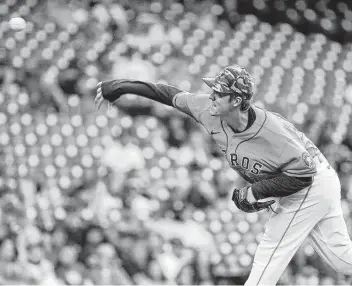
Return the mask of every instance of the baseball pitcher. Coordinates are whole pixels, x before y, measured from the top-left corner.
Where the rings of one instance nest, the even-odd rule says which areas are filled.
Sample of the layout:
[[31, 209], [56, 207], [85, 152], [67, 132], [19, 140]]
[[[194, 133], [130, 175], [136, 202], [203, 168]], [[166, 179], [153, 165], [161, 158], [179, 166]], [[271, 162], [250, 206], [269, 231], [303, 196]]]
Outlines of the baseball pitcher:
[[234, 190], [232, 199], [238, 208], [246, 212], [253, 212], [270, 208], [270, 216], [265, 232], [257, 248], [251, 272], [245, 285], [275, 285], [295, 253], [307, 236], [315, 251], [333, 268], [347, 275], [352, 275], [352, 245], [343, 216], [341, 205], [341, 187], [337, 174], [317, 147], [301, 132], [296, 129], [294, 125], [278, 114], [257, 107], [251, 104], [254, 83], [250, 74], [244, 69], [236, 65], [227, 67], [214, 78], [202, 78], [211, 89], [211, 94], [195, 94], [181, 90], [174, 86], [131, 80], [115, 80], [98, 83], [95, 104], [98, 110], [105, 100], [111, 104], [124, 94], [131, 93], [171, 106], [192, 117], [203, 126], [222, 151], [230, 166], [248, 182], [251, 186]]

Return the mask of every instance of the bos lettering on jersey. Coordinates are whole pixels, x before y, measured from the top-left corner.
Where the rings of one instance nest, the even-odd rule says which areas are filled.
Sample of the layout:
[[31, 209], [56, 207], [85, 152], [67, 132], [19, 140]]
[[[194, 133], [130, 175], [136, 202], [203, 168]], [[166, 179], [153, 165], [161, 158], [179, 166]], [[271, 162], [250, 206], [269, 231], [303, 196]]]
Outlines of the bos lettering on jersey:
[[250, 157], [243, 156], [242, 158], [235, 153], [230, 153], [229, 156], [229, 162], [232, 168], [233, 167], [238, 167], [243, 169], [243, 171], [248, 172], [254, 175], [259, 175], [263, 166], [263, 164], [255, 160], [248, 158]]
[[248, 182], [252, 183], [271, 178], [275, 177], [280, 174], [278, 171], [272, 168], [263, 162], [260, 162], [260, 155], [256, 158], [252, 158], [245, 155], [242, 156], [236, 153], [228, 153], [226, 157], [229, 163], [230, 167], [238, 173]]

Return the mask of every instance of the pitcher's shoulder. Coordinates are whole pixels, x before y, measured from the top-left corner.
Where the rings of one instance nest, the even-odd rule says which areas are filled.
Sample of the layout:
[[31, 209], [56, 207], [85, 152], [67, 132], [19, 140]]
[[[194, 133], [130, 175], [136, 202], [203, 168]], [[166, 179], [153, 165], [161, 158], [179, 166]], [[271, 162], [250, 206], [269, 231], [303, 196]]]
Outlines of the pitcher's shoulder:
[[206, 107], [210, 105], [210, 101], [209, 94], [201, 93], [203, 94], [191, 93], [190, 94], [188, 100], [188, 104], [200, 107]]
[[291, 122], [286, 118], [282, 115], [278, 113], [270, 111], [265, 109], [260, 108], [258, 109], [262, 111], [260, 112], [264, 112], [266, 116], [266, 120], [265, 125], [264, 127], [274, 133], [281, 134], [285, 131], [283, 130], [297, 131], [297, 130], [293, 123]]
[[174, 99], [173, 100], [173, 104], [175, 107], [193, 117], [199, 122], [199, 118], [201, 114], [207, 110], [210, 105], [210, 101], [209, 94], [200, 94], [192, 93], [185, 91], [184, 91], [175, 95]]

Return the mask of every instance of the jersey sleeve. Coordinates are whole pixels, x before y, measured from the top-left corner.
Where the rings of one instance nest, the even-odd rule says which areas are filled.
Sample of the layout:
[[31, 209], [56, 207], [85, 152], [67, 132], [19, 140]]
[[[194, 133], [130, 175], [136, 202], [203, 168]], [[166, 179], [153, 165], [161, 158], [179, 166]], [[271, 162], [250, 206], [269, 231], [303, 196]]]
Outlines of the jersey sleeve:
[[174, 96], [183, 91], [175, 87], [170, 85], [164, 84], [159, 84], [151, 83], [143, 81], [120, 79], [117, 80], [114, 80], [102, 82], [101, 85], [102, 94], [105, 99], [111, 102], [113, 102], [119, 98], [123, 95], [129, 93], [138, 95], [164, 104], [172, 107], [172, 100]]
[[206, 109], [207, 105], [208, 96], [204, 95], [199, 95], [183, 91], [175, 95], [172, 102], [174, 107], [186, 114], [193, 117], [196, 121], [200, 122], [200, 116], [202, 112]]
[[279, 168], [283, 173], [289, 176], [302, 177], [307, 177], [312, 176], [316, 174], [316, 166], [314, 161], [312, 157], [308, 151], [304, 147], [301, 140], [298, 138], [292, 139], [286, 144], [280, 157], [280, 161]]

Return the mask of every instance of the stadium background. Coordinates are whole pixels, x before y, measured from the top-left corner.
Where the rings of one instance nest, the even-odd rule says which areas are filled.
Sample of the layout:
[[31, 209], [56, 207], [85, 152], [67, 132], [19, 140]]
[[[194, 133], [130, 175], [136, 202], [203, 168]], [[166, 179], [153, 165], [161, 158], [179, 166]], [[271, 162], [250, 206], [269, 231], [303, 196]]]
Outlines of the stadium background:
[[[351, 120], [352, 88], [352, 6], [350, 1], [306, 0], [155, 1], [23, 0], [2, 0], [0, 4], [0, 197], [0, 284], [242, 284], [248, 274], [254, 253], [267, 219], [267, 212], [248, 214], [240, 212], [230, 203], [229, 194], [234, 186], [241, 187], [245, 183], [228, 166], [205, 132], [190, 119], [173, 109], [129, 94], [120, 100], [117, 108], [95, 112], [93, 103], [97, 81], [117, 78], [130, 78], [169, 83], [191, 91], [209, 91], [199, 78], [214, 75], [223, 67], [233, 63], [246, 67], [256, 80], [255, 104], [283, 114], [316, 143], [339, 173], [342, 186], [342, 206], [350, 234], [352, 234], [352, 127]], [[347, 284], [347, 278], [336, 273], [320, 260], [309, 245], [304, 243], [280, 280], [280, 284]], [[18, 30], [9, 22], [12, 17], [21, 17], [26, 20], [25, 30]]]

